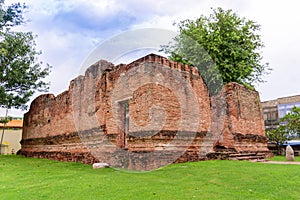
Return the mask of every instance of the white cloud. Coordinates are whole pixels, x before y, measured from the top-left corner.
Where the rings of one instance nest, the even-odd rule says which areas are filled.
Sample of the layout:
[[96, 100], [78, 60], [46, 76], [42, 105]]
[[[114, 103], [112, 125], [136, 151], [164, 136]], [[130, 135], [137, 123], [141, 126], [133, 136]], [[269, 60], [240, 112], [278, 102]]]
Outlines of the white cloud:
[[298, 26], [300, 22], [300, 15], [298, 11], [299, 5], [297, 0], [284, 1], [282, 0], [266, 0], [262, 1], [258, 0], [246, 0], [242, 1], [228, 0], [197, 0], [181, 1], [163, 0], [154, 2], [151, 0], [128, 0], [124, 1], [104, 0], [49, 0], [45, 1], [37, 0], [6, 0], [7, 5], [13, 2], [25, 2], [28, 6], [28, 11], [25, 16], [31, 20], [26, 24], [18, 29], [26, 31], [32, 31], [38, 35], [37, 41], [38, 49], [42, 49], [43, 55], [39, 58], [53, 66], [53, 71], [48, 80], [52, 81], [51, 92], [56, 94], [67, 89], [70, 80], [74, 78], [79, 72], [81, 65], [90, 52], [101, 42], [119, 33], [138, 28], [161, 28], [177, 30], [171, 23], [186, 19], [194, 19], [202, 14], [206, 15], [211, 13], [211, 7], [222, 7], [225, 9], [232, 9], [248, 19], [252, 19], [262, 25], [261, 35], [266, 47], [263, 50], [264, 60], [270, 63], [270, 66], [274, 68], [272, 74], [266, 77], [267, 83], [259, 85], [258, 89], [263, 100], [275, 98], [292, 94], [299, 94], [300, 91], [297, 86], [300, 85], [300, 80], [297, 75], [299, 74], [299, 68], [298, 49], [300, 45], [300, 29]]

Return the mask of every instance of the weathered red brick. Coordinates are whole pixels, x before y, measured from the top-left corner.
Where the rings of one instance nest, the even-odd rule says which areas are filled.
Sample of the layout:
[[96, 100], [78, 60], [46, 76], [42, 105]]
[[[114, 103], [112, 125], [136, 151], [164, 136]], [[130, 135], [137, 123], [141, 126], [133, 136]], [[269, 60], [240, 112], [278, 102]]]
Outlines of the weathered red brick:
[[[259, 95], [256, 91], [247, 89], [236, 83], [230, 83], [224, 86], [219, 95], [211, 97], [205, 83], [196, 68], [171, 61], [158, 55], [150, 54], [127, 65], [122, 64], [117, 66], [105, 61], [100, 61], [87, 69], [84, 76], [80, 76], [70, 82], [69, 89], [56, 97], [52, 94], [41, 95], [32, 102], [29, 112], [25, 114], [21, 154], [26, 156], [39, 157], [68, 161], [80, 161], [86, 163], [105, 162], [115, 166], [122, 165], [124, 159], [128, 168], [158, 167], [162, 165], [164, 159], [174, 156], [174, 162], [195, 161], [209, 159], [233, 159], [244, 158], [245, 153], [252, 156], [246, 158], [262, 158], [268, 156], [267, 141], [265, 135]], [[130, 122], [128, 128], [129, 133], [125, 134], [123, 129], [125, 117], [120, 107], [127, 101], [129, 109], [128, 113]], [[139, 160], [146, 153], [153, 153], [152, 157], [140, 162], [123, 158], [124, 153], [137, 152], [132, 156]], [[175, 153], [178, 149], [183, 150], [180, 155]], [[110, 159], [106, 157], [112, 155]]]

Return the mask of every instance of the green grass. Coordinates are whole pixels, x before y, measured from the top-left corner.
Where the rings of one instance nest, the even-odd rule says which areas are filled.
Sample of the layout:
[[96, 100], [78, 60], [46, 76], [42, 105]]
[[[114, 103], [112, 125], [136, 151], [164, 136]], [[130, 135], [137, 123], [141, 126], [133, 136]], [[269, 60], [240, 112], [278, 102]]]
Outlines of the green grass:
[[[278, 161], [286, 161], [286, 157], [284, 156], [275, 156], [269, 159], [267, 160]], [[295, 162], [300, 162], [300, 156], [295, 156], [294, 159]]]
[[176, 199], [300, 199], [300, 165], [282, 165], [276, 164], [254, 163], [243, 161], [209, 161], [177, 164], [173, 164], [161, 169], [145, 173], [131, 173], [115, 170], [110, 168], [104, 169], [93, 170], [91, 166], [78, 163], [69, 163], [52, 161], [44, 159], [25, 158], [18, 156], [0, 156], [0, 198], [4, 200], [9, 199], [80, 199], [167, 199], [175, 200]]

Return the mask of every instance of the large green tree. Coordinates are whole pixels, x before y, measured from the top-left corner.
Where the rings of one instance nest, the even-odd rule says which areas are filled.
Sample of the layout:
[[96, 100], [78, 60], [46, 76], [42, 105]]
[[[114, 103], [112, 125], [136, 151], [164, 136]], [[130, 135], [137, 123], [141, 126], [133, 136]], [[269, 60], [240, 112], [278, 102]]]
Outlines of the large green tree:
[[[38, 61], [38, 56], [42, 53], [36, 49], [36, 45], [34, 40], [35, 36], [30, 32], [22, 32], [14, 31], [14, 27], [15, 27], [24, 23], [23, 13], [26, 6], [19, 3], [13, 4], [9, 6], [4, 6], [4, 0], [0, 0], [0, 107], [4, 108], [7, 110], [12, 108], [21, 109], [26, 109], [27, 105], [26, 104], [30, 99], [31, 96], [37, 91], [44, 91], [48, 90], [48, 83], [43, 80], [50, 73], [50, 67], [48, 64], [44, 65]], [[8, 119], [7, 115], [0, 121], [6, 123]], [[4, 133], [2, 133], [0, 145], [1, 145]]]
[[41, 62], [38, 62], [38, 57], [41, 53], [40, 51], [36, 50], [34, 36], [31, 32], [17, 32], [12, 30], [12, 28], [21, 24], [24, 22], [22, 15], [26, 6], [19, 3], [11, 5], [7, 7], [4, 6], [4, 1], [0, 0], [0, 106], [8, 109], [13, 108], [22, 109], [26, 109], [26, 104], [35, 91], [40, 90], [44, 91], [48, 89], [48, 84], [43, 80], [49, 73], [50, 69], [50, 65], [43, 66]]
[[179, 32], [178, 36], [174, 38], [174, 41], [162, 47], [162, 51], [170, 55], [169, 59], [187, 64], [191, 64], [197, 66], [208, 87], [212, 93], [216, 93], [221, 88], [220, 82], [226, 83], [231, 82], [237, 82], [253, 89], [254, 82], [263, 82], [263, 75], [269, 71], [268, 64], [262, 64], [262, 58], [260, 51], [264, 45], [259, 34], [260, 26], [253, 21], [240, 17], [231, 10], [224, 10], [221, 8], [213, 9], [213, 13], [208, 16], [201, 15], [197, 20], [185, 20], [178, 23]]

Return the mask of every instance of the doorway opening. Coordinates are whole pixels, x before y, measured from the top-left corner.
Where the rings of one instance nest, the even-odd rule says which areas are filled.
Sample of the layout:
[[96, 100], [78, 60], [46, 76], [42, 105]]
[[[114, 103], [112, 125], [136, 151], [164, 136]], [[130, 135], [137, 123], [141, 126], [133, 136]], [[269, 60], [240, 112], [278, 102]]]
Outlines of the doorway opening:
[[123, 148], [127, 148], [127, 139], [129, 131], [129, 102], [130, 101], [126, 100], [119, 103], [120, 113], [120, 131], [121, 129], [120, 138], [120, 147]]

